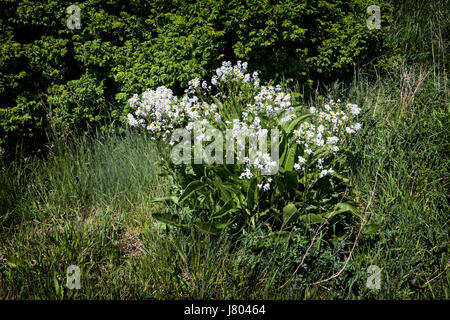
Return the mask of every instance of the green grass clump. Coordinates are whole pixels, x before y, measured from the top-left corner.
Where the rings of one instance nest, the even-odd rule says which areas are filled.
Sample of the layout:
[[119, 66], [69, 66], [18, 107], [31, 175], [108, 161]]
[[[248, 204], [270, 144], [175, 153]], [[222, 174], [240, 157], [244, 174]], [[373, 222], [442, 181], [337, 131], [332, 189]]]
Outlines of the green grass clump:
[[[1, 177], [2, 189], [2, 220], [0, 250], [3, 261], [1, 268], [1, 283], [0, 296], [12, 298], [17, 297], [64, 297], [65, 275], [66, 268], [72, 264], [78, 265], [88, 277], [86, 281], [95, 283], [102, 274], [108, 275], [108, 266], [120, 265], [126, 257], [142, 250], [136, 226], [141, 219], [148, 216], [149, 200], [164, 193], [165, 184], [158, 174], [157, 159], [150, 139], [140, 135], [110, 136], [101, 134], [93, 138], [85, 137], [76, 139], [69, 144], [57, 143], [45, 159], [27, 159], [12, 165], [4, 165]], [[95, 297], [99, 294], [94, 287], [90, 287], [86, 293], [86, 297]]]

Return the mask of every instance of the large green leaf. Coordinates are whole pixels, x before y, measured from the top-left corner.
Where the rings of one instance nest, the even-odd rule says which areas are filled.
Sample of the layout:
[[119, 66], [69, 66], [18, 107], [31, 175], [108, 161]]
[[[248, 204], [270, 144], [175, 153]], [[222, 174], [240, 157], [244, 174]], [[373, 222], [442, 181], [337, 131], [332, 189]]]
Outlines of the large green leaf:
[[230, 103], [226, 105], [218, 99], [216, 97], [212, 97], [213, 100], [215, 104], [218, 108], [219, 112], [222, 116], [223, 120], [227, 120], [231, 121], [235, 119], [239, 118], [239, 116], [236, 105], [232, 103]]
[[167, 224], [181, 227], [185, 227], [187, 225], [182, 224], [179, 219], [179, 218], [175, 216], [168, 213], [153, 213], [152, 216], [155, 219], [159, 221]]
[[281, 242], [287, 245], [290, 239], [291, 239], [292, 233], [288, 231], [275, 231], [270, 234], [274, 236]]
[[216, 228], [213, 224], [201, 222], [202, 221], [196, 221], [194, 224], [196, 228], [202, 232], [202, 233], [216, 235], [220, 232], [220, 230]]
[[332, 173], [332, 177], [333, 176], [339, 179], [345, 183], [348, 183], [349, 181], [349, 179], [340, 174], [335, 171], [335, 172]]
[[255, 179], [251, 179], [247, 192], [247, 204], [250, 209], [254, 208], [254, 207], [257, 203], [258, 199], [257, 186], [257, 180]]
[[298, 176], [296, 172], [294, 171], [287, 171], [285, 174], [286, 179], [286, 183], [287, 191], [296, 190], [298, 187]]
[[152, 199], [151, 202], [160, 202], [171, 201], [176, 204], [179, 204], [179, 198], [175, 196], [166, 196], [168, 197], [164, 197], [156, 198]]
[[285, 158], [288, 150], [288, 142], [287, 135], [283, 135], [281, 139], [281, 141], [279, 147], [279, 151], [281, 154], [279, 161], [280, 164], [284, 163]]
[[212, 219], [219, 219], [225, 217], [234, 211], [235, 203], [233, 199], [232, 199], [228, 201], [216, 212], [214, 214], [212, 217]]
[[380, 225], [373, 223], [372, 224], [368, 224], [363, 227], [362, 232], [364, 235], [371, 235], [375, 234], [379, 231], [380, 227]]
[[336, 215], [343, 213], [350, 213], [362, 219], [362, 217], [360, 211], [355, 207], [347, 203], [341, 202], [343, 203], [340, 203], [336, 206], [334, 211], [327, 213], [323, 216], [328, 219], [329, 219], [335, 216]]
[[320, 215], [316, 214], [307, 214], [305, 215], [300, 216], [299, 220], [305, 223], [313, 223], [313, 224], [317, 223], [321, 223], [327, 220]]
[[229, 180], [227, 179], [233, 178], [233, 173], [229, 170], [227, 166], [223, 165], [217, 165], [213, 166], [213, 169], [220, 178], [224, 181]]
[[283, 209], [283, 224], [285, 225], [289, 223], [293, 217], [297, 212], [297, 208], [296, 207], [293, 203], [288, 203]]
[[297, 149], [297, 144], [295, 143], [289, 148], [284, 166], [287, 172], [288, 171], [292, 171], [294, 166], [296, 153]]
[[302, 115], [293, 119], [293, 120], [286, 124], [284, 128], [283, 129], [288, 135], [295, 129], [297, 128], [300, 123], [306, 120], [314, 115], [315, 114], [306, 114]]
[[198, 180], [195, 180], [188, 184], [188, 185], [186, 188], [183, 192], [179, 200], [179, 203], [181, 203], [189, 197], [196, 191], [200, 190], [201, 189], [205, 187], [204, 183]]

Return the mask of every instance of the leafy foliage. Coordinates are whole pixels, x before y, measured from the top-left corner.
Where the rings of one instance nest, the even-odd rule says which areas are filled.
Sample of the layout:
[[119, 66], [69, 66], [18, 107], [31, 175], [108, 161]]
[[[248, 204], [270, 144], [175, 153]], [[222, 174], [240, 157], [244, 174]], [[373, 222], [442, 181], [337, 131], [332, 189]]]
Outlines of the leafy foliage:
[[[141, 99], [136, 93], [130, 100], [131, 107], [136, 109], [128, 117], [130, 124], [145, 130], [155, 139], [163, 158], [161, 165], [172, 182], [172, 196], [154, 200], [173, 203], [177, 209], [169, 206], [166, 212], [153, 216], [161, 222], [188, 228], [192, 223], [206, 233], [218, 234], [224, 229], [235, 234], [250, 226], [258, 225], [264, 220], [278, 230], [300, 224], [328, 223], [333, 217], [347, 213], [361, 219], [359, 209], [345, 202], [346, 196], [345, 191], [348, 180], [337, 172], [346, 168], [343, 155], [348, 145], [348, 136], [361, 128], [360, 123], [350, 124], [360, 111], [358, 106], [349, 103], [342, 110], [339, 102], [332, 101], [324, 105], [323, 111], [293, 104], [291, 94], [283, 92], [281, 86], [260, 85], [256, 72], [251, 76], [246, 71], [248, 64], [239, 62], [233, 67], [230, 62], [224, 62], [211, 79], [211, 84], [198, 78], [191, 80], [183, 98], [177, 98], [169, 88], [162, 87], [144, 92]], [[174, 158], [174, 151], [185, 144], [188, 140], [187, 151], [188, 155], [181, 163]], [[279, 139], [267, 141], [268, 129], [279, 131]], [[253, 145], [251, 139], [266, 140], [266, 149]], [[205, 150], [214, 145], [215, 158], [210, 157]], [[205, 146], [205, 142], [212, 139], [213, 129], [221, 135], [213, 137], [215, 141]], [[184, 129], [183, 142], [179, 142], [176, 132]], [[226, 151], [227, 162], [219, 158], [223, 154], [219, 149]], [[278, 150], [279, 156], [272, 158], [273, 150]], [[277, 171], [266, 170], [278, 167]]]

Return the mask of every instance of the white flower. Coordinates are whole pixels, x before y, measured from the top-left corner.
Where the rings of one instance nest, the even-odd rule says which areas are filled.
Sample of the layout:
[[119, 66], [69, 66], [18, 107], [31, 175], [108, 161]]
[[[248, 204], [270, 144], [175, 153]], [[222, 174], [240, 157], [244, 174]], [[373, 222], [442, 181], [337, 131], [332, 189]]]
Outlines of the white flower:
[[318, 159], [317, 164], [317, 168], [322, 169], [323, 169], [323, 159]]
[[319, 175], [319, 178], [321, 178], [325, 176], [333, 173], [335, 171], [331, 168], [327, 170], [327, 169], [322, 170]]
[[200, 80], [199, 78], [196, 78], [192, 79], [192, 80], [188, 82], [188, 84], [190, 87], [197, 88], [200, 84]]
[[327, 144], [334, 144], [338, 143], [339, 140], [338, 137], [334, 136], [330, 137], [328, 137], [327, 140]]
[[194, 122], [190, 122], [186, 125], [185, 129], [191, 131], [193, 128], [194, 130], [195, 124]]
[[132, 114], [128, 114], [127, 119], [128, 117], [128, 123], [131, 124], [129, 125], [134, 127], [138, 126], [138, 122], [134, 117]]
[[322, 124], [318, 126], [317, 129], [318, 133], [322, 134], [325, 130], [325, 128]]
[[328, 173], [327, 169], [325, 169], [321, 171], [319, 175], [319, 178], [321, 178], [327, 175]]
[[[247, 73], [247, 63], [239, 61], [234, 65], [228, 61], [224, 61], [211, 78], [211, 85], [225, 85], [229, 82], [249, 83], [243, 87], [248, 89], [248, 85], [254, 86], [255, 93], [243, 107], [241, 118], [230, 121], [223, 119], [220, 109], [213, 103], [209, 103], [203, 100], [203, 95], [197, 96], [197, 87], [201, 86], [202, 90], [210, 90], [209, 82], [196, 78], [189, 81], [189, 87], [180, 99], [173, 95], [171, 90], [163, 86], [153, 90], [148, 90], [143, 93], [141, 98], [136, 94], [131, 97], [128, 102], [135, 110], [127, 116], [130, 126], [146, 128], [152, 135], [152, 139], [161, 139], [172, 145], [177, 141], [171, 141], [169, 137], [175, 129], [184, 127], [188, 130], [200, 129], [200, 133], [196, 134], [195, 139], [211, 139], [204, 135], [207, 126], [220, 123], [221, 129], [232, 129], [232, 136], [236, 141], [238, 149], [235, 159], [239, 164], [242, 160], [247, 166], [240, 175], [240, 179], [250, 179], [254, 176], [252, 169], [271, 171], [278, 166], [278, 161], [272, 160], [270, 153], [259, 151], [246, 157], [246, 153], [238, 150], [246, 150], [249, 139], [259, 139], [267, 137], [268, 128], [274, 125], [286, 123], [296, 117], [290, 94], [283, 91], [283, 87], [279, 85], [259, 85], [260, 80], [257, 72]], [[303, 122], [293, 131], [295, 141], [304, 152], [294, 165], [295, 170], [306, 170], [305, 165], [312, 155], [324, 146], [333, 152], [338, 152], [345, 133], [350, 134], [360, 130], [362, 125], [351, 121], [361, 110], [356, 104], [343, 104], [331, 100], [321, 108], [312, 106], [307, 109], [310, 114], [310, 122]], [[334, 172], [324, 165], [327, 159], [319, 159], [316, 168], [309, 168], [310, 172], [315, 170], [321, 177]], [[270, 190], [272, 178], [268, 178], [265, 182], [258, 184], [258, 189]], [[228, 99], [223, 90], [217, 90], [216, 98], [221, 99]]]
[[316, 140], [315, 138], [315, 144], [320, 147], [323, 146], [325, 145], [323, 144], [325, 144], [323, 139], [321, 139], [317, 138]]
[[260, 81], [258, 75], [259, 74], [255, 71], [252, 75], [253, 79], [254, 87], [259, 87], [259, 83]]
[[352, 128], [348, 127], [345, 128], [346, 132], [346, 133], [351, 134], [355, 132]]
[[355, 116], [359, 114], [361, 110], [356, 104], [347, 104], [347, 108], [350, 110], [351, 114], [353, 114]]
[[244, 172], [241, 173], [240, 178], [241, 179], [245, 179], [243, 178], [250, 179], [253, 177], [253, 174], [248, 167], [247, 167]]
[[140, 101], [139, 98], [137, 94], [135, 94], [132, 96], [133, 97], [129, 99], [128, 102], [130, 105], [130, 106], [134, 107], [136, 104], [137, 106]]

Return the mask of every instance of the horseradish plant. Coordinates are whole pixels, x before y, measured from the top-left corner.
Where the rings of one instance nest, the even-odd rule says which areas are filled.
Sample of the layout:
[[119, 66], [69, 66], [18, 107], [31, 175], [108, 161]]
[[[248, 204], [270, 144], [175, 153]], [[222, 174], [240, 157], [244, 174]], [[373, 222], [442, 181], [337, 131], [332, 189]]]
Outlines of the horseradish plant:
[[[361, 124], [355, 121], [361, 109], [356, 105], [332, 100], [320, 107], [307, 107], [295, 104], [293, 97], [279, 85], [261, 84], [258, 73], [247, 73], [247, 63], [238, 61], [234, 66], [229, 62], [223, 62], [209, 81], [196, 78], [189, 82], [189, 86], [182, 97], [176, 97], [169, 88], [163, 86], [132, 97], [128, 102], [135, 113], [128, 115], [129, 124], [151, 134], [162, 156], [161, 165], [173, 183], [172, 196], [154, 200], [170, 203], [165, 212], [154, 216], [161, 221], [180, 226], [186, 226], [192, 223], [205, 232], [217, 233], [224, 228], [233, 233], [263, 220], [276, 228], [286, 228], [304, 223], [326, 223], [339, 213], [349, 213], [359, 217], [359, 211], [353, 206], [345, 202], [344, 190], [348, 181], [339, 172], [346, 167], [343, 155], [347, 148], [349, 137], [361, 128]], [[183, 150], [183, 157], [177, 157], [173, 150]]]

